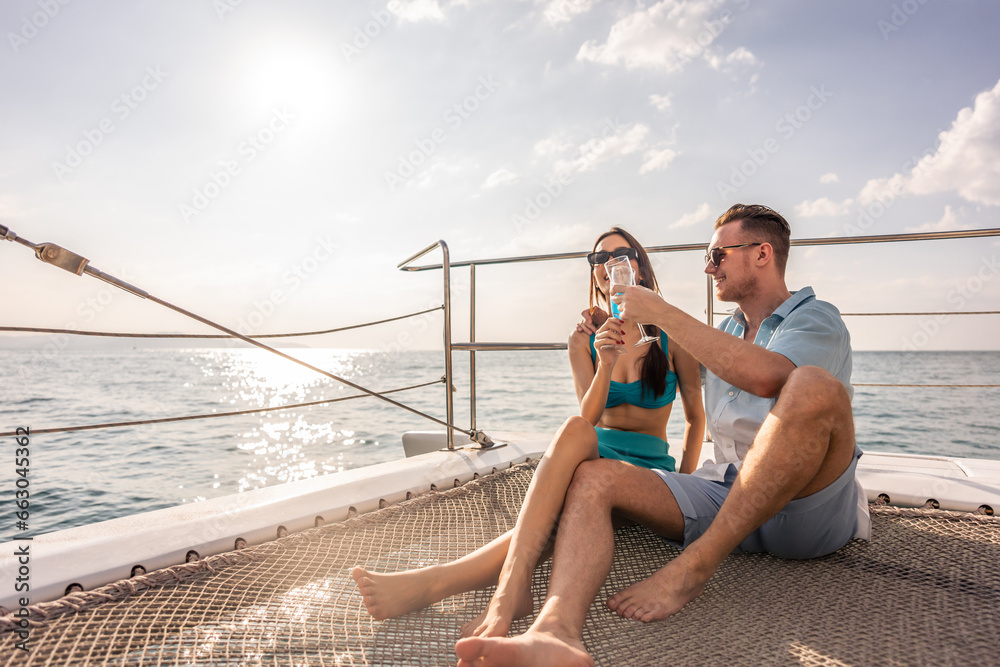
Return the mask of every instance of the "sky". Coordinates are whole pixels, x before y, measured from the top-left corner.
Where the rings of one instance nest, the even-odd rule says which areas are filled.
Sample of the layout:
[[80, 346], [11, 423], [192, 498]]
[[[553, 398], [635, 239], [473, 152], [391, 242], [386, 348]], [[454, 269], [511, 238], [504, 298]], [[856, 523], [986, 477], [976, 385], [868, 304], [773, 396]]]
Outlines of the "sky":
[[[588, 250], [599, 233], [616, 224], [648, 246], [709, 242], [714, 219], [735, 202], [768, 204], [789, 218], [795, 239], [999, 227], [1000, 185], [1000, 4], [974, 1], [542, 0], [407, 0], [346, 2], [239, 0], [108, 1], [6, 0], [0, 7], [0, 223], [32, 242], [54, 242], [157, 296], [242, 332], [265, 333], [327, 329], [415, 312], [441, 303], [441, 271], [400, 272], [396, 264], [439, 239], [447, 241], [453, 261]], [[793, 248], [787, 278], [790, 289], [809, 285], [844, 312], [1000, 311], [1000, 237], [957, 241]], [[209, 332], [204, 326], [104, 284], [42, 264], [22, 245], [0, 242], [0, 325], [148, 332]], [[587, 302], [588, 266], [577, 260], [480, 268], [476, 274], [477, 340], [564, 342]], [[856, 350], [1000, 349], [997, 316], [922, 315], [903, 317], [847, 317]], [[338, 335], [296, 340], [314, 346], [396, 350], [436, 348], [441, 342], [441, 316], [434, 314]], [[655, 255], [654, 264], [665, 298], [704, 320], [706, 285], [701, 251]], [[469, 272], [458, 267], [453, 274], [455, 340], [468, 339]]]

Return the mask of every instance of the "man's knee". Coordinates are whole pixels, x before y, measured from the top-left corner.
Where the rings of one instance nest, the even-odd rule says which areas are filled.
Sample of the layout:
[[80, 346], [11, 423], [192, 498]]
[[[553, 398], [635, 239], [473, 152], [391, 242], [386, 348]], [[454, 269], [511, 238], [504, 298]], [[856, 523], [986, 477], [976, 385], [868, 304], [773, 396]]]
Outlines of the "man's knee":
[[807, 429], [803, 433], [813, 433], [816, 437], [807, 437], [798, 443], [797, 451], [804, 456], [812, 452], [833, 462], [838, 474], [847, 466], [855, 448], [853, 416], [848, 392], [840, 380], [822, 368], [811, 366], [802, 366], [794, 370], [779, 396], [779, 400], [772, 411], [775, 416], [790, 426]]
[[778, 402], [782, 404], [782, 409], [800, 411], [805, 415], [828, 415], [850, 409], [850, 398], [842, 382], [826, 370], [816, 366], [802, 366], [794, 369], [790, 375], [778, 398]]

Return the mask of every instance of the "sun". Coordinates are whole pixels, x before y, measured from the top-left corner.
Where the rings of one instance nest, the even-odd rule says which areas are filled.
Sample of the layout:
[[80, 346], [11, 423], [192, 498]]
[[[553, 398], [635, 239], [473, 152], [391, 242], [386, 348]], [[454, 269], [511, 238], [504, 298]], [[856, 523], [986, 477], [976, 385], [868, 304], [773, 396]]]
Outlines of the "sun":
[[247, 104], [252, 108], [289, 107], [298, 113], [310, 115], [323, 114], [332, 111], [339, 89], [344, 85], [344, 79], [327, 51], [301, 44], [275, 43], [257, 48], [242, 64], [242, 86]]

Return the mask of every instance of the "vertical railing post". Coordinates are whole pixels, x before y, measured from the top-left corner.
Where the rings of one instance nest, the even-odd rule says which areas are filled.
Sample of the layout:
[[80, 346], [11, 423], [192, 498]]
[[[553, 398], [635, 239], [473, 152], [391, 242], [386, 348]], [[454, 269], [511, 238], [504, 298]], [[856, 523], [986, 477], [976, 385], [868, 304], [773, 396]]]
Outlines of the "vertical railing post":
[[[474, 343], [476, 339], [476, 267], [475, 263], [470, 263], [470, 327], [469, 340]], [[471, 431], [476, 430], [476, 374], [475, 351], [470, 349], [470, 413], [471, 417], [470, 426]]]
[[453, 351], [451, 323], [450, 256], [448, 246], [444, 240], [439, 240], [400, 263], [397, 268], [402, 269], [408, 266], [407, 270], [421, 270], [418, 267], [408, 267], [409, 264], [437, 248], [441, 248], [442, 254], [444, 313], [444, 324], [443, 329], [445, 361], [446, 409], [447, 426], [446, 430], [448, 450], [454, 450], [454, 415], [453, 396], [452, 389], [454, 380], [453, 375], [452, 355]]
[[[452, 387], [453, 383], [452, 360], [451, 309], [450, 278], [450, 258], [448, 245], [441, 239], [438, 243], [442, 251], [443, 255], [444, 311], [444, 337], [445, 359], [446, 407], [447, 420], [448, 424], [454, 424], [454, 416]], [[449, 450], [454, 450], [454, 432], [450, 426], [447, 430], [447, 446]]]

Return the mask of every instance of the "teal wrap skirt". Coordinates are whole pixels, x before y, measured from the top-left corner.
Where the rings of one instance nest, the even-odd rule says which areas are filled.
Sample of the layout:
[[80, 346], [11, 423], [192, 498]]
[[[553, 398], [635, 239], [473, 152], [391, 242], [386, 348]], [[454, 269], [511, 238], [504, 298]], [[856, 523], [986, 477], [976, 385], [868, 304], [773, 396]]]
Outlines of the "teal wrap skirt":
[[603, 458], [622, 460], [644, 468], [662, 470], [675, 471], [676, 467], [675, 459], [667, 453], [669, 446], [666, 441], [657, 437], [641, 433], [596, 427], [598, 439], [599, 455]]

